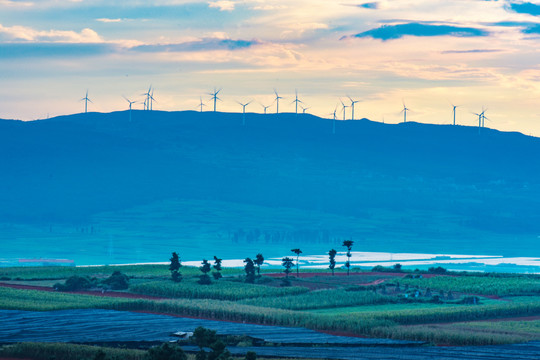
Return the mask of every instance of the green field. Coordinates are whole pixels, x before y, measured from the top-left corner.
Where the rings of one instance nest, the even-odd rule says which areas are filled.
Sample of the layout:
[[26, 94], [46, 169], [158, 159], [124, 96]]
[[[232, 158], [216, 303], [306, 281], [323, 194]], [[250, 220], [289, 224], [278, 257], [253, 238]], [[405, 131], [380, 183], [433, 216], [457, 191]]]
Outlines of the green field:
[[[494, 278], [464, 274], [460, 276], [442, 276], [429, 279], [406, 279], [387, 274], [358, 273], [340, 277], [318, 275], [299, 279], [291, 278], [293, 287], [282, 287], [280, 278], [262, 275], [255, 284], [244, 283], [241, 269], [224, 269], [225, 277], [208, 285], [197, 284], [199, 272], [198, 268], [181, 267], [184, 278], [180, 283], [172, 283], [166, 266], [140, 265], [120, 268], [131, 277], [128, 291], [132, 298], [94, 296], [102, 293], [81, 294], [0, 288], [0, 308], [42, 311], [81, 308], [98, 308], [133, 311], [147, 311], [233, 321], [242, 321], [261, 324], [305, 327], [317, 330], [344, 331], [364, 336], [426, 341], [435, 344], [471, 345], [512, 343], [540, 339], [538, 319], [516, 323], [512, 318], [538, 316], [540, 312], [540, 296], [530, 295], [537, 279], [526, 275], [500, 277], [498, 293], [502, 298], [475, 297], [477, 304], [471, 303], [472, 295], [464, 290], [470, 289], [477, 290], [470, 284], [485, 285], [486, 293], [491, 294], [495, 291], [488, 286]], [[1, 269], [6, 277], [23, 279], [53, 279], [59, 281], [73, 274], [106, 278], [116, 267], [88, 267], [84, 268], [46, 268], [42, 275], [37, 268], [17, 268]], [[439, 298], [438, 291], [426, 296], [426, 287], [454, 293], [452, 298]], [[16, 284], [49, 285], [52, 280], [18, 280]], [[384, 281], [377, 286], [361, 286], [374, 278]], [[488, 321], [493, 322], [500, 331], [489, 331]], [[418, 297], [410, 295], [413, 289], [422, 295]], [[403, 291], [405, 283], [409, 285], [409, 292]], [[398, 281], [401, 285], [401, 291], [394, 287]], [[147, 294], [161, 299], [143, 298]]]
[[514, 275], [509, 277], [497, 276], [463, 276], [459, 277], [447, 276], [442, 276], [430, 278], [412, 279], [404, 279], [399, 281], [404, 285], [414, 286], [436, 290], [454, 291], [462, 293], [500, 296], [504, 296], [520, 294], [527, 295], [540, 295], [540, 278], [537, 276], [519, 275]]

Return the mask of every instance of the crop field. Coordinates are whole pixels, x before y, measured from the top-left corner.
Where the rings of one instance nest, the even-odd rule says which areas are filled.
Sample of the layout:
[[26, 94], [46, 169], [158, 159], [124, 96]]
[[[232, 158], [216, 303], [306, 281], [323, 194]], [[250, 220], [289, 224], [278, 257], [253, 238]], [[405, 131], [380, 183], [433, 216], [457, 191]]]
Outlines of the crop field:
[[217, 299], [224, 300], [238, 300], [250, 298], [271, 297], [279, 297], [296, 294], [307, 293], [309, 289], [301, 287], [286, 287], [282, 288], [253, 284], [247, 284], [242, 282], [224, 281], [215, 282], [212, 286], [202, 286], [193, 279], [187, 279], [181, 283], [173, 283], [169, 280], [162, 280], [142, 283], [132, 286], [131, 290], [137, 293], [154, 296], [177, 298]]
[[444, 276], [428, 278], [404, 279], [400, 280], [401, 284], [437, 290], [454, 291], [462, 293], [500, 296], [521, 295], [540, 295], [540, 278], [537, 276], [522, 275], [509, 277], [465, 276], [456, 277], [448, 276]]
[[332, 309], [342, 307], [347, 307], [361, 305], [368, 305], [392, 303], [396, 301], [394, 298], [367, 291], [354, 291], [337, 290], [319, 290], [296, 295], [266, 297], [263, 299], [251, 299], [242, 301], [243, 304], [254, 305], [266, 307], [295, 310], [326, 309]]
[[124, 299], [104, 297], [99, 297], [87, 295], [52, 292], [46, 292], [31, 290], [23, 290], [6, 288], [0, 287], [0, 308], [12, 310], [31, 310], [46, 311], [70, 309], [85, 308], [108, 308], [114, 305], [117, 306], [122, 303], [129, 302], [129, 299]]
[[[100, 278], [108, 276], [114, 271], [118, 270], [130, 277], [141, 279], [169, 278], [170, 274], [168, 269], [168, 265], [119, 265], [117, 266], [101, 266], [79, 267], [56, 266], [46, 267], [0, 267], [0, 279], [7, 280], [50, 280], [64, 279], [74, 275], [83, 276], [91, 276]], [[198, 275], [200, 273], [197, 267], [183, 266], [180, 271], [186, 275]], [[225, 275], [240, 274], [241, 270], [233, 268], [224, 268], [222, 272]]]
[[[121, 269], [130, 279], [130, 287], [122, 292], [109, 291], [105, 293], [97, 289], [79, 293], [48, 292], [0, 287], [0, 309], [49, 311], [53, 310], [94, 308], [171, 314], [183, 316], [259, 324], [309, 328], [315, 330], [336, 331], [370, 337], [422, 341], [434, 344], [473, 345], [513, 343], [540, 339], [539, 329], [540, 297], [535, 295], [538, 278], [524, 275], [493, 278], [468, 274], [415, 279], [406, 279], [403, 274], [353, 273], [349, 276], [335, 276], [312, 272], [299, 279], [291, 278], [293, 286], [286, 287], [280, 286], [282, 275], [264, 274], [257, 278], [255, 284], [246, 283], [241, 269], [225, 269], [223, 278], [206, 285], [197, 284], [200, 273], [198, 268], [182, 267], [183, 280], [178, 283], [171, 282], [167, 266], [133, 266], [121, 267], [47, 268], [39, 277], [39, 269], [19, 268], [2, 269], [4, 275], [20, 284], [46, 286], [51, 282], [36, 279], [55, 279], [59, 281], [75, 274], [105, 279], [114, 270]], [[477, 287], [483, 286], [485, 295], [497, 295], [497, 297], [477, 297]], [[443, 296], [449, 292], [454, 294], [451, 298]], [[514, 318], [526, 318], [522, 322]]]

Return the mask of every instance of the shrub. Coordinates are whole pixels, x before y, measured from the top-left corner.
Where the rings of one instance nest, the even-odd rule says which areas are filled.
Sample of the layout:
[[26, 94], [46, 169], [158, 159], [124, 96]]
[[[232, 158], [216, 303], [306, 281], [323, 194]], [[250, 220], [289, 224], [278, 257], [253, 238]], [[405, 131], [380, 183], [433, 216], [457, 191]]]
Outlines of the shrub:
[[448, 271], [444, 268], [439, 266], [440, 267], [431, 267], [428, 269], [428, 273], [439, 274], [444, 274]]
[[119, 271], [114, 271], [112, 275], [108, 278], [102, 281], [102, 283], [106, 285], [110, 288], [114, 290], [124, 290], [128, 288], [129, 286], [129, 279], [127, 275], [123, 274]]
[[75, 275], [70, 277], [66, 280], [64, 284], [58, 283], [54, 284], [54, 289], [60, 291], [75, 291], [86, 290], [97, 286], [97, 278], [90, 278], [86, 276], [79, 276]]
[[256, 353], [252, 351], [247, 351], [249, 352], [246, 352], [245, 360], [256, 360], [257, 358], [257, 357]]
[[148, 350], [147, 359], [150, 360], [185, 360], [188, 358], [184, 352], [179, 346], [175, 345], [170, 345], [167, 343], [165, 343], [160, 346], [151, 348]]

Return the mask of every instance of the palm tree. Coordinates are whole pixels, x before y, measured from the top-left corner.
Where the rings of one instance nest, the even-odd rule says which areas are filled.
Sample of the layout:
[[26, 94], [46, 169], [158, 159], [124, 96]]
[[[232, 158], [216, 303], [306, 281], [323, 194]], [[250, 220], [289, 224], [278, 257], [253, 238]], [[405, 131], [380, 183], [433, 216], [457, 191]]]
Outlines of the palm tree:
[[354, 243], [354, 241], [350, 240], [344, 240], [342, 246], [345, 246], [347, 249], [347, 261], [345, 264], [345, 265], [347, 268], [347, 275], [350, 275], [350, 266], [351, 250]]
[[292, 249], [291, 251], [296, 254], [296, 261], [297, 273], [297, 277], [299, 277], [299, 261], [298, 263], [299, 255], [303, 252], [300, 249], [296, 248], [297, 249]]

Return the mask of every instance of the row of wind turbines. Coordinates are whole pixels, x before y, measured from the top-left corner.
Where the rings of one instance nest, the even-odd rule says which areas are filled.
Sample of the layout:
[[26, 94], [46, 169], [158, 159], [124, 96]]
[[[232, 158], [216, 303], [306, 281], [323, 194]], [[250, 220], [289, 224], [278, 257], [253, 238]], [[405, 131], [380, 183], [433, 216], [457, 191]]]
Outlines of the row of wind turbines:
[[[153, 111], [153, 102], [157, 102], [154, 97], [154, 89], [151, 85], [147, 92], [140, 94], [144, 97], [144, 101], [133, 101], [124, 96], [122, 97], [129, 103], [129, 120], [131, 121], [132, 104], [143, 103], [143, 110]], [[355, 105], [361, 100], [355, 100], [349, 96], [346, 96], [350, 103], [348, 106], [340, 97], [339, 101], [341, 104], [341, 111], [343, 115], [343, 120], [346, 120], [347, 108], [351, 108], [351, 120], [355, 120]], [[268, 105], [260, 104], [263, 108], [264, 114], [267, 114], [268, 109], [275, 103], [276, 107], [276, 114], [279, 114], [279, 101], [285, 98], [280, 96], [275, 88], [274, 93], [275, 97], [273, 102]], [[298, 115], [298, 108], [300, 107], [304, 115], [310, 107], [304, 107], [305, 103], [298, 98], [298, 91], [295, 89], [295, 99], [290, 103], [295, 105], [295, 114]], [[214, 88], [214, 92], [206, 93], [210, 96], [209, 100], [213, 101], [213, 112], [217, 112], [217, 101], [223, 101], [218, 95], [223, 90]], [[485, 115], [487, 109], [482, 108], [481, 113], [471, 113], [478, 116], [478, 126], [479, 130], [485, 126], [485, 120], [490, 120]], [[245, 103], [236, 101], [242, 108], [242, 125], [245, 125], [246, 107], [254, 102], [251, 100]], [[407, 113], [411, 111], [403, 101], [403, 109], [399, 112], [403, 114], [403, 122], [407, 123]], [[333, 123], [332, 132], [335, 133], [335, 123], [337, 116], [339, 102], [332, 113], [328, 114], [333, 116]], [[79, 100], [85, 102], [85, 113], [87, 113], [88, 107], [88, 102], [93, 103], [88, 97], [88, 91], [87, 89], [85, 97]], [[456, 110], [460, 105], [451, 104], [453, 117], [453, 125], [456, 125]], [[199, 104], [196, 108], [203, 113], [203, 107], [207, 106], [201, 95]]]

